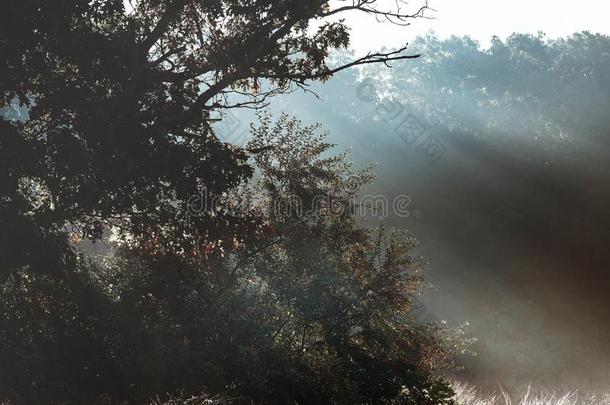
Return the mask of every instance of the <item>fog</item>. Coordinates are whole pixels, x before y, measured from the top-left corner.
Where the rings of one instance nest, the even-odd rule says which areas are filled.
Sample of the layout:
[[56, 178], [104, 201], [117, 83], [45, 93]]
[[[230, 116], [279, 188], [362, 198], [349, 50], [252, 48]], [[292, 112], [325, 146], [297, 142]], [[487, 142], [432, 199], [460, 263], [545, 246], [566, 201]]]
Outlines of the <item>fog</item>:
[[[562, 388], [573, 386], [600, 388], [610, 386], [610, 250], [608, 244], [610, 193], [610, 37], [580, 32], [566, 39], [548, 40], [542, 36], [514, 35], [504, 41], [494, 38], [487, 50], [468, 38], [439, 39], [429, 35], [411, 43], [411, 52], [423, 54], [419, 59], [395, 63], [391, 69], [377, 67], [343, 72], [326, 83], [274, 99], [269, 108], [275, 115], [285, 111], [307, 122], [322, 122], [340, 151], [351, 147], [351, 158], [357, 167], [376, 161], [377, 181], [366, 191], [391, 198], [399, 194], [411, 196], [411, 216], [367, 219], [410, 230], [420, 242], [418, 252], [429, 262], [427, 278], [435, 287], [426, 293], [427, 310], [454, 325], [469, 321], [469, 333], [480, 340], [472, 347], [478, 356], [463, 358], [464, 371], [459, 376], [483, 384], [530, 382]], [[252, 114], [246, 110], [224, 121], [219, 131], [227, 142], [243, 143]], [[347, 51], [336, 58], [350, 58]], [[433, 142], [436, 149], [425, 148]]]

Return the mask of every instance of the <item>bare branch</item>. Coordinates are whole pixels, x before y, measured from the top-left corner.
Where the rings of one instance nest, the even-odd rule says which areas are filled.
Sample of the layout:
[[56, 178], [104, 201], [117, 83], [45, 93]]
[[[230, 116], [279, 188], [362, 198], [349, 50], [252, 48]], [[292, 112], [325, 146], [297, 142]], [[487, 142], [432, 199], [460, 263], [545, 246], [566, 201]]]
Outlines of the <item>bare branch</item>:
[[389, 62], [394, 61], [419, 58], [422, 54], [404, 55], [401, 54], [408, 48], [405, 46], [395, 51], [384, 53], [370, 53], [365, 56], [354, 61], [326, 71], [309, 74], [277, 75], [264, 74], [259, 76], [268, 79], [289, 79], [299, 81], [301, 83], [306, 80], [325, 78], [333, 75], [343, 70], [356, 66], [375, 63], [382, 63], [389, 67], [390, 67]]
[[409, 13], [407, 12], [402, 12], [402, 8], [401, 5], [406, 6], [408, 3], [402, 0], [396, 0], [396, 10], [388, 11], [381, 10], [374, 7], [378, 0], [353, 0], [352, 5], [339, 7], [324, 13], [320, 16], [327, 17], [349, 11], [358, 11], [375, 16], [378, 20], [382, 19], [398, 25], [408, 25], [410, 24], [409, 20], [417, 18], [429, 18], [424, 15], [426, 10], [432, 10], [428, 5], [427, 0], [424, 5], [420, 7], [417, 11]]

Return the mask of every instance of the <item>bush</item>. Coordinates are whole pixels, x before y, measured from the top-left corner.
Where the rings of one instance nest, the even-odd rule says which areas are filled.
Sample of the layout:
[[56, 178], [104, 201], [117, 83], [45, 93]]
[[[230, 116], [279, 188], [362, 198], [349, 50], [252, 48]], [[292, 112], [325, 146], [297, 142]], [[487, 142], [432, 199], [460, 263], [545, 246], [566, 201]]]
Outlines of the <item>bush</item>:
[[363, 228], [353, 207], [354, 197], [372, 177], [369, 171], [353, 172], [344, 155], [331, 156], [322, 136], [316, 136], [316, 127], [304, 127], [297, 121], [284, 116], [273, 127], [269, 117], [263, 117], [249, 148], [260, 151], [253, 160], [259, 172], [257, 184], [245, 185], [207, 207], [220, 217], [239, 223], [251, 222], [237, 238], [215, 240], [193, 234], [192, 249], [172, 249], [172, 232], [150, 233], [147, 238], [133, 236], [115, 227], [116, 240], [111, 253], [97, 260], [69, 249], [55, 274], [38, 273], [28, 266], [11, 274], [4, 282], [0, 299], [1, 326], [2, 397], [25, 403], [56, 402], [81, 403], [127, 401], [141, 404], [170, 391], [184, 393], [171, 403], [216, 403], [227, 398], [246, 398], [257, 403], [398, 403], [424, 405], [452, 404], [453, 392], [437, 372], [447, 364], [447, 353], [435, 327], [418, 324], [413, 316], [413, 301], [421, 280], [421, 263], [408, 254], [415, 241], [403, 232]]

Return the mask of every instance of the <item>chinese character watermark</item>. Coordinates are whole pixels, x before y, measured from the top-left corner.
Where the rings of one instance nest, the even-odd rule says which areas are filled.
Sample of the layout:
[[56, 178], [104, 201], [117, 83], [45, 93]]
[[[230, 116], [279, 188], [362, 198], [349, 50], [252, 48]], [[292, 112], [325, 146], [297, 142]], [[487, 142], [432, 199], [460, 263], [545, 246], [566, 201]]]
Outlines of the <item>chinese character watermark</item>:
[[[446, 146], [436, 137], [431, 134], [426, 134], [427, 130], [426, 126], [410, 112], [401, 103], [391, 100], [378, 102], [375, 108], [375, 113], [382, 122], [387, 125], [394, 125], [394, 133], [400, 137], [406, 144], [414, 148], [414, 150], [424, 156], [427, 163], [431, 166], [435, 165], [443, 156], [447, 151]], [[372, 103], [377, 100], [375, 85], [371, 79], [365, 79], [358, 86], [356, 92], [358, 98], [365, 103]]]

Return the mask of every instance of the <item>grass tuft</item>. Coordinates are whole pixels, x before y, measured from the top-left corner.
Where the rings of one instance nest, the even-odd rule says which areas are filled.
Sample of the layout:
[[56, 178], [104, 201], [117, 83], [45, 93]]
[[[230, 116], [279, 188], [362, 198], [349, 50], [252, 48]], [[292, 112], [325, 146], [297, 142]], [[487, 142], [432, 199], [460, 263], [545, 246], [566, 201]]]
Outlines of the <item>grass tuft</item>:
[[582, 393], [578, 391], [574, 391], [562, 393], [551, 392], [535, 389], [530, 386], [526, 387], [516, 396], [509, 395], [504, 389], [500, 388], [496, 394], [492, 394], [485, 396], [480, 394], [475, 387], [462, 383], [454, 383], [453, 387], [456, 392], [456, 400], [459, 405], [610, 405], [610, 393]]

